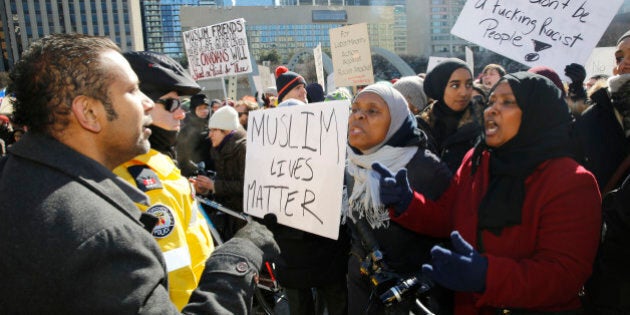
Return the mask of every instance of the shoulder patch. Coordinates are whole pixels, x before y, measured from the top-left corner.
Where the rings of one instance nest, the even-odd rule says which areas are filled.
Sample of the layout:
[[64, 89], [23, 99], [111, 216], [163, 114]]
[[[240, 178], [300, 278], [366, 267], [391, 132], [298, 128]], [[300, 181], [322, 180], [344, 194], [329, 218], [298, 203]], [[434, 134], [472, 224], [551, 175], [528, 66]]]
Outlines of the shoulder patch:
[[156, 204], [147, 209], [146, 212], [158, 218], [158, 220], [154, 227], [152, 231], [152, 235], [156, 238], [163, 238], [167, 236], [174, 230], [175, 224], [175, 219], [171, 209], [164, 205], [160, 204]]
[[134, 165], [127, 168], [129, 172], [134, 179], [136, 183], [137, 188], [145, 192], [152, 190], [159, 189], [163, 188], [162, 184], [157, 174], [150, 168], [146, 165]]

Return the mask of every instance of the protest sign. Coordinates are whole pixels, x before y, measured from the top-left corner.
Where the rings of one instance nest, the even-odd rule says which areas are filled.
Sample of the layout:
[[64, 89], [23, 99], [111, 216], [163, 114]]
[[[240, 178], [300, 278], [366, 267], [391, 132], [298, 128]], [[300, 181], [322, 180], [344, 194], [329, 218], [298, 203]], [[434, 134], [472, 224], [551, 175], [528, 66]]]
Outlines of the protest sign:
[[271, 87], [276, 87], [274, 75], [270, 72], [270, 68], [267, 66], [258, 65], [259, 69], [261, 81], [262, 88], [263, 90], [266, 88]]
[[275, 214], [279, 223], [298, 229], [333, 239], [337, 239], [340, 220], [347, 139], [347, 128], [349, 113], [349, 101], [330, 101], [305, 105], [282, 107], [260, 111], [251, 111], [248, 120], [246, 164], [244, 183], [244, 211], [249, 214], [261, 218], [268, 213]]
[[473, 52], [470, 47], [466, 46], [465, 49], [465, 56], [466, 62], [471, 71], [474, 73], [474, 56]]
[[624, 0], [509, 0], [468, 0], [451, 31], [454, 35], [489, 49], [530, 67], [540, 65], [549, 66], [559, 74], [563, 73], [566, 65], [574, 62], [584, 64]]
[[366, 23], [362, 23], [338, 28], [330, 29], [329, 34], [331, 45], [331, 53], [335, 75], [335, 83], [337, 87], [342, 86], [349, 86], [368, 85], [374, 83], [373, 69], [372, 64], [369, 37]]
[[183, 32], [184, 47], [188, 58], [189, 68], [192, 76], [194, 80], [200, 80], [248, 73], [252, 72], [252, 68], [246, 35], [245, 24], [245, 20], [241, 18], [200, 28], [193, 29], [189, 31]]
[[616, 47], [598, 47], [594, 49], [584, 65], [586, 70], [587, 75], [586, 78], [599, 74], [605, 74], [611, 76], [613, 75], [613, 69], [616, 65], [615, 60], [615, 55]]
[[443, 57], [442, 57], [430, 56], [428, 61], [427, 70], [426, 72], [428, 73], [429, 72], [436, 66], [441, 62], [449, 58]]
[[315, 66], [317, 78], [317, 81], [320, 86], [325, 89], [326, 87], [324, 80], [324, 76], [323, 63], [322, 56], [321, 43], [319, 43], [316, 48], [313, 49], [313, 51]]

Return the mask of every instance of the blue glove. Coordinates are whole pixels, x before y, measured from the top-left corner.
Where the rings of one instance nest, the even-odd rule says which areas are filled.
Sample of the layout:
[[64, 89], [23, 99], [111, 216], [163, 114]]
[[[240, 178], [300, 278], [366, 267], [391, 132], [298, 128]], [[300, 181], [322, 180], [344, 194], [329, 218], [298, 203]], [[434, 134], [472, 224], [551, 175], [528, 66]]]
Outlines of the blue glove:
[[413, 198], [413, 192], [409, 184], [407, 177], [407, 170], [404, 168], [400, 169], [395, 176], [387, 167], [376, 161], [372, 166], [372, 169], [380, 175], [380, 196], [382, 203], [388, 206], [392, 206], [396, 214], [399, 215], [406, 211]]
[[451, 236], [453, 251], [444, 248], [439, 246], [434, 246], [431, 251], [432, 260], [430, 264], [423, 264], [422, 269], [423, 273], [438, 283], [445, 287], [455, 291], [474, 292], [482, 292], [485, 288], [486, 276], [488, 265], [487, 258], [481, 255], [468, 243], [462, 238], [458, 231], [452, 231]]

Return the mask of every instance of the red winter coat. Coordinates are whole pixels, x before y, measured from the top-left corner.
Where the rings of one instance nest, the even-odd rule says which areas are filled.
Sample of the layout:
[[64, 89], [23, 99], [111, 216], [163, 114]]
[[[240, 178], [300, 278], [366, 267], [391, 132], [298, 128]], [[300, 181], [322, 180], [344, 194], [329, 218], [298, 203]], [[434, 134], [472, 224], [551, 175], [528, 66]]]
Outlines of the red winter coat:
[[[525, 182], [526, 192], [522, 210], [522, 224], [504, 228], [498, 237], [485, 229], [481, 234], [484, 249], [483, 253], [488, 259], [485, 291], [481, 293], [459, 292], [455, 294], [455, 314], [492, 314], [497, 309], [522, 309], [542, 311], [556, 311], [576, 309], [581, 306], [577, 293], [590, 275], [599, 240], [601, 215], [601, 196], [594, 176], [570, 158], [556, 158], [541, 163]], [[465, 157], [450, 186], [438, 201], [432, 201], [417, 192], [407, 211], [397, 217], [391, 210], [392, 220], [409, 229], [436, 237], [446, 237], [454, 230], [458, 230], [465, 240], [477, 248], [477, 238], [478, 208], [489, 184], [489, 154], [485, 151], [477, 172], [471, 176], [471, 149]]]

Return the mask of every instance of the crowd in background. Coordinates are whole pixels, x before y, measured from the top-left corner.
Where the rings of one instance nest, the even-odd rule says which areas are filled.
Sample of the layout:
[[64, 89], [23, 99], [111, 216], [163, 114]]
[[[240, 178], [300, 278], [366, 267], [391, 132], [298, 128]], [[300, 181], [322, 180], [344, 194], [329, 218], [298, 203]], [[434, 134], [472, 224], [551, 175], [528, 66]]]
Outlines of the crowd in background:
[[[345, 201], [338, 240], [333, 240], [264, 220], [280, 250], [273, 258], [279, 283], [285, 288], [291, 314], [428, 314], [424, 306], [436, 314], [628, 314], [629, 310], [630, 274], [626, 269], [630, 259], [630, 183], [630, 31], [619, 37], [615, 54], [616, 64], [613, 73], [586, 76], [585, 66], [568, 62], [563, 74], [571, 80], [564, 83], [553, 69], [541, 65], [522, 72], [508, 73], [498, 64], [488, 64], [477, 75], [464, 62], [455, 58], [446, 59], [425, 74], [397, 78], [351, 89], [342, 87], [327, 93], [318, 83], [308, 83], [301, 75], [281, 66], [275, 70], [276, 85], [240, 99], [209, 99], [174, 59], [145, 52], [128, 52], [123, 54], [141, 81], [139, 88], [153, 103], [148, 151], [117, 165], [113, 172], [150, 197], [149, 204], [136, 201], [138, 209], [161, 219], [152, 233], [164, 255], [169, 281], [169, 297], [180, 311], [190, 307], [216, 249], [201, 210], [219, 226], [221, 240], [237, 239], [240, 231], [247, 228], [246, 222], [210, 208], [196, 208], [195, 195], [214, 200], [237, 212], [242, 212], [248, 114], [252, 111], [287, 106], [307, 106], [332, 100], [347, 100], [350, 105], [347, 157], [344, 179]], [[26, 134], [37, 133], [10, 115], [0, 117], [3, 156]], [[405, 281], [426, 284], [430, 289], [414, 297], [385, 302], [382, 295]], [[163, 65], [174, 73], [157, 73], [146, 63]], [[238, 309], [251, 311], [251, 302], [244, 298]], [[189, 259], [182, 263], [175, 249]], [[187, 109], [181, 103], [184, 96], [189, 97]], [[181, 235], [164, 237], [176, 229]]]

